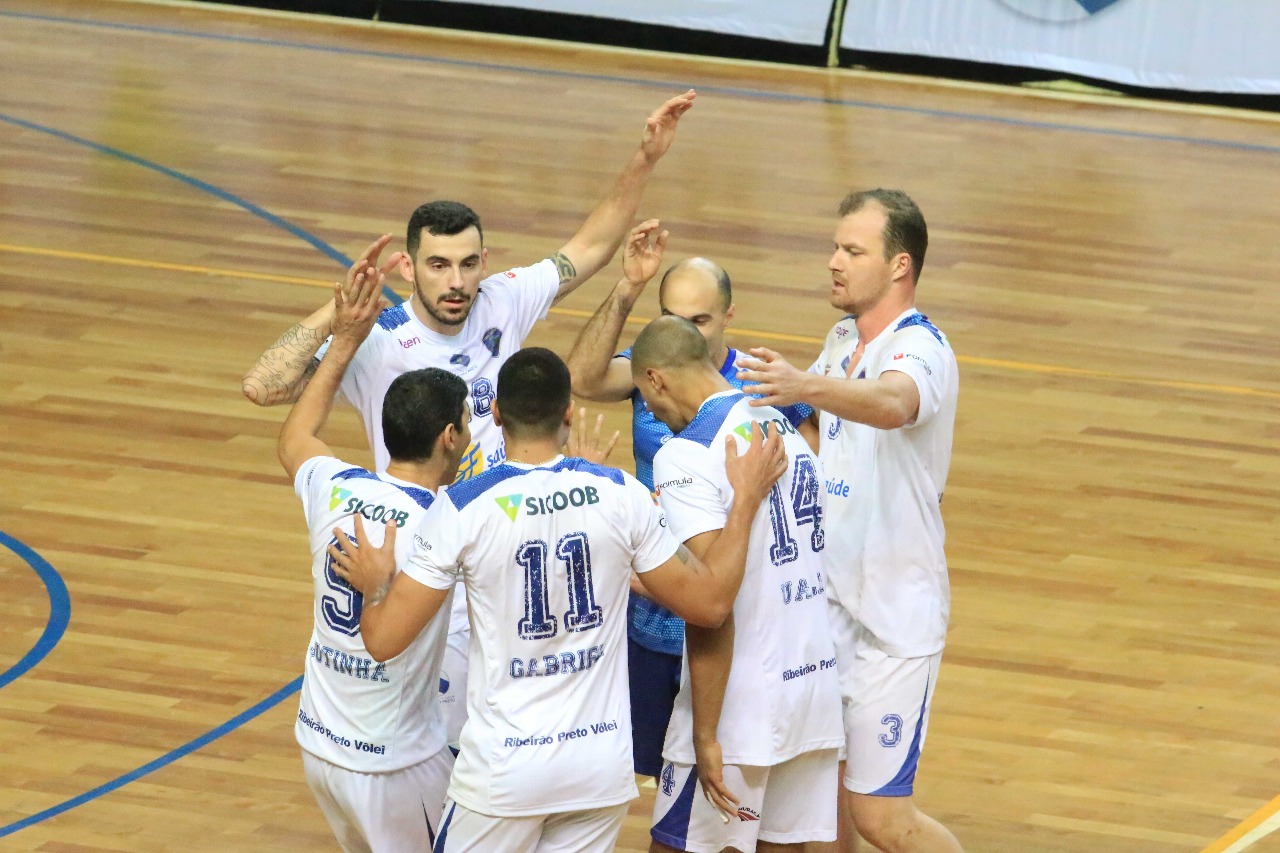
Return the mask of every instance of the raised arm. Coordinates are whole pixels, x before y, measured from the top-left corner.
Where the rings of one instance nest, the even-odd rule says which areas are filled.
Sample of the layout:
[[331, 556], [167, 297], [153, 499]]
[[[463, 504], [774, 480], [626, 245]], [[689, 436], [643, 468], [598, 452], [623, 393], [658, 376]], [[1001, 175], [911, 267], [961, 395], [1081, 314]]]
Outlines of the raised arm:
[[[274, 344], [262, 353], [243, 379], [242, 392], [248, 400], [261, 407], [296, 402], [320, 364], [315, 354], [330, 335], [335, 303], [331, 300], [311, 315], [285, 332]], [[391, 235], [385, 235], [368, 247], [347, 272], [346, 283], [350, 288], [356, 274], [372, 265], [376, 267], [379, 254], [391, 240]], [[384, 274], [391, 271], [399, 261], [400, 253], [395, 253], [380, 272]]]
[[787, 469], [787, 458], [779, 432], [775, 431], [765, 440], [761, 440], [762, 430], [753, 428], [749, 449], [738, 457], [734, 436], [726, 436], [726, 469], [735, 496], [723, 529], [701, 535], [708, 537], [704, 561], [682, 545], [676, 555], [658, 567], [641, 575], [641, 580], [653, 599], [694, 625], [712, 628], [721, 626], [730, 613], [743, 577], [751, 528], [756, 512], [774, 484]]
[[665, 250], [668, 232], [660, 230], [659, 220], [648, 220], [632, 229], [625, 244], [622, 277], [579, 334], [566, 361], [571, 374], [574, 394], [585, 399], [600, 402], [616, 402], [628, 398], [635, 388], [628, 360], [615, 358], [622, 328], [645, 286], [657, 272]]
[[882, 429], [895, 429], [912, 423], [920, 410], [920, 389], [911, 377], [901, 371], [885, 371], [879, 378], [848, 380], [818, 375], [802, 371], [790, 364], [779, 354], [766, 348], [754, 348], [749, 351], [753, 357], [741, 360], [738, 378], [759, 384], [752, 391], [763, 396], [750, 402], [752, 406], [775, 406], [803, 402], [844, 419]]
[[335, 284], [334, 308], [331, 326], [333, 339], [327, 354], [314, 372], [314, 376], [305, 386], [282, 426], [277, 446], [279, 460], [292, 480], [305, 461], [316, 456], [331, 455], [329, 448], [318, 436], [327, 419], [344, 373], [359, 347], [368, 335], [383, 306], [380, 294], [384, 277], [373, 264], [351, 277], [350, 286]]
[[329, 302], [281, 335], [259, 358], [243, 379], [242, 392], [249, 401], [261, 407], [296, 402], [318, 367], [317, 352], [329, 334], [335, 303]]
[[640, 146], [625, 167], [606, 196], [592, 211], [574, 236], [552, 258], [559, 269], [560, 283], [557, 302], [601, 269], [612, 259], [635, 217], [646, 185], [656, 163], [666, 153], [673, 141], [679, 119], [691, 106], [696, 95], [692, 89], [683, 94], [669, 100], [648, 117]]

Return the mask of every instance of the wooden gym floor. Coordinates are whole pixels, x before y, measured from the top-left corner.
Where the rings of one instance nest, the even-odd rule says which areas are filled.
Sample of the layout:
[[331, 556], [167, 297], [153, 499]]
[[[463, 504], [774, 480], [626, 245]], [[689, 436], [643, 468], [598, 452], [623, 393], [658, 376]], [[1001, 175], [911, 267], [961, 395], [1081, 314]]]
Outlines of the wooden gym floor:
[[[690, 84], [701, 96], [650, 186], [642, 214], [666, 220], [673, 258], [703, 253], [722, 262], [735, 279], [740, 347], [763, 342], [806, 364], [836, 316], [823, 297], [835, 205], [851, 187], [903, 187], [921, 203], [933, 235], [919, 303], [953, 340], [964, 374], [947, 508], [955, 613], [916, 798], [975, 851], [1221, 851], [1280, 807], [1280, 287], [1280, 125], [1275, 116], [1056, 97], [934, 81], [787, 68], [182, 6], [60, 0], [2, 0], [0, 18], [0, 598], [0, 848], [44, 851], [333, 849], [332, 839], [304, 783], [291, 727], [311, 612], [302, 515], [273, 455], [283, 409], [258, 410], [240, 398], [240, 377], [262, 348], [321, 301], [348, 258], [429, 198], [458, 197], [482, 213], [495, 270], [544, 258], [570, 236], [636, 144], [646, 113]], [[530, 340], [563, 352], [616, 277], [616, 265], [578, 291]], [[348, 460], [369, 460], [353, 414], [340, 411], [329, 437]], [[619, 850], [644, 849], [650, 793], [634, 805]], [[1274, 835], [1250, 849], [1280, 849]], [[636, 314], [656, 313], [651, 293]]]

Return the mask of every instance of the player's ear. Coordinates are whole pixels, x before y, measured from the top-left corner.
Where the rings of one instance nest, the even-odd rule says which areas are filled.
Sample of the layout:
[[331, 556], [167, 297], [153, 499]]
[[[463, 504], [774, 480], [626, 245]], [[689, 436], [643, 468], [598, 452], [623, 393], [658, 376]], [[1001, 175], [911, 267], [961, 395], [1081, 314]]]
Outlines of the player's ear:
[[481, 269], [482, 275], [487, 274], [488, 255], [489, 256], [487, 246], [481, 250]]
[[491, 413], [493, 422], [496, 427], [503, 427], [503, 421], [500, 412], [499, 402], [496, 399], [491, 402]]
[[406, 282], [414, 283], [414, 260], [407, 251], [401, 255], [398, 267], [399, 271], [402, 277]]
[[725, 315], [725, 326], [727, 327], [732, 324], [735, 314], [735, 305], [731, 304], [726, 310]]
[[563, 420], [563, 426], [568, 427], [572, 427], [575, 413], [575, 405], [572, 396], [565, 412]]

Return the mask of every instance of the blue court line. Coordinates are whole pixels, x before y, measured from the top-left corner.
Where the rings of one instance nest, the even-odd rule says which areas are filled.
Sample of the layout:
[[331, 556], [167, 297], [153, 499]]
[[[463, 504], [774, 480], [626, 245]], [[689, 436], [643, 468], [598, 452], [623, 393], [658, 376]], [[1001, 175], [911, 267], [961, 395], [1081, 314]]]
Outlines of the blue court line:
[[[463, 68], [602, 82], [671, 90], [673, 83], [618, 75], [597, 74], [427, 56], [397, 52], [352, 48], [304, 42], [292, 42], [257, 37], [228, 35], [153, 26], [107, 22], [15, 12], [0, 12], [0, 17], [124, 31], [338, 54], [424, 63]], [[1268, 145], [1209, 138], [1092, 127], [1056, 122], [1039, 121], [968, 112], [936, 109], [715, 85], [697, 85], [698, 91], [758, 100], [810, 103], [910, 114], [938, 118], [990, 123], [1022, 128], [1071, 132], [1147, 141], [1168, 142], [1264, 153], [1280, 153], [1280, 145]]]
[[[316, 236], [261, 207], [228, 191], [192, 176], [134, 154], [47, 126], [6, 114], [0, 112], [0, 121], [31, 130], [51, 135], [58, 138], [131, 163], [167, 176], [236, 206], [295, 236], [319, 250], [344, 267], [348, 267], [354, 262], [341, 252]], [[393, 304], [398, 304], [404, 300], [388, 286], [384, 286], [383, 295]], [[0, 13], [1, 18], [8, 13]]]
[[111, 792], [152, 772], [168, 765], [205, 746], [215, 740], [247, 723], [298, 691], [304, 677], [299, 676], [275, 693], [210, 731], [158, 758], [100, 786], [42, 811], [0, 828], [0, 838], [55, 816]]
[[70, 619], [71, 603], [66, 585], [56, 569], [33, 550], [18, 540], [0, 530], [0, 543], [26, 562], [37, 574], [43, 582], [50, 601], [50, 614], [44, 630], [34, 646], [13, 666], [0, 675], [0, 688], [6, 686], [39, 664], [53, 649], [64, 635]]
[[[138, 768], [57, 805], [0, 828], [1, 838], [48, 819], [102, 796], [180, 759], [241, 726], [300, 690], [303, 677], [299, 677], [250, 708], [197, 738]], [[231, 203], [298, 237], [346, 266], [352, 262], [325, 242], [259, 206], [206, 182], [140, 157], [60, 130], [0, 113], [1, 121], [58, 138], [157, 172]], [[0, 531], [0, 542], [28, 562], [42, 577], [50, 594], [51, 606], [50, 621], [35, 648], [0, 678], [0, 688], [31, 669], [49, 652], [65, 632], [70, 614], [70, 601], [65, 584], [55, 570], [32, 550]], [[391, 292], [397, 303], [402, 300]]]

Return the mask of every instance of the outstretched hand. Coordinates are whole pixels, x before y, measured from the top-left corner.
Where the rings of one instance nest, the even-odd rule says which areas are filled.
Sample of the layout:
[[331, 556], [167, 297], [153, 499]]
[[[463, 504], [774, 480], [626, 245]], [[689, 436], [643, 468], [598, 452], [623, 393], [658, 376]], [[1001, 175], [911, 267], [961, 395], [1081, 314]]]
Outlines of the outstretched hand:
[[369, 246], [348, 270], [344, 281], [335, 285], [334, 304], [334, 316], [331, 326], [331, 332], [336, 339], [344, 339], [358, 344], [366, 338], [378, 316], [387, 304], [380, 296], [386, 275], [400, 263], [402, 252], [393, 253], [388, 262], [380, 268], [377, 263], [381, 252], [391, 240], [390, 234], [381, 237]]
[[795, 367], [778, 353], [766, 348], [750, 348], [750, 357], [740, 358], [737, 378], [751, 384], [748, 389], [750, 394], [762, 396], [750, 400], [751, 406], [781, 406], [794, 404], [803, 400], [803, 383], [810, 374]]
[[395, 572], [395, 556], [396, 526], [393, 522], [386, 525], [383, 544], [376, 548], [372, 546], [364, 528], [361, 516], [356, 514], [354, 518], [356, 538], [354, 542], [345, 532], [336, 528], [332, 531], [336, 541], [328, 546], [328, 554], [331, 559], [330, 564], [335, 574], [365, 596], [366, 604], [375, 604], [385, 596]]
[[598, 414], [593, 432], [588, 436], [586, 424], [587, 413], [585, 408], [579, 408], [571, 425], [570, 434], [566, 449], [566, 455], [573, 457], [580, 457], [594, 464], [604, 465], [620, 438], [620, 431], [616, 430], [605, 446], [601, 448], [604, 414]]
[[670, 147], [674, 139], [678, 121], [692, 105], [697, 93], [693, 89], [689, 89], [686, 93], [668, 100], [647, 118], [640, 149], [648, 162], [653, 163], [662, 157]]
[[652, 279], [659, 269], [665, 250], [669, 233], [665, 230], [660, 230], [660, 220], [650, 219], [639, 224], [630, 231], [625, 241], [623, 259], [623, 280], [632, 285], [633, 295], [638, 296], [645, 284]]
[[747, 452], [739, 456], [736, 438], [732, 433], [726, 436], [726, 471], [729, 482], [734, 491], [735, 499], [751, 502], [756, 505], [763, 501], [774, 484], [786, 472], [788, 461], [780, 432], [776, 429], [769, 431], [761, 422], [753, 422]]

